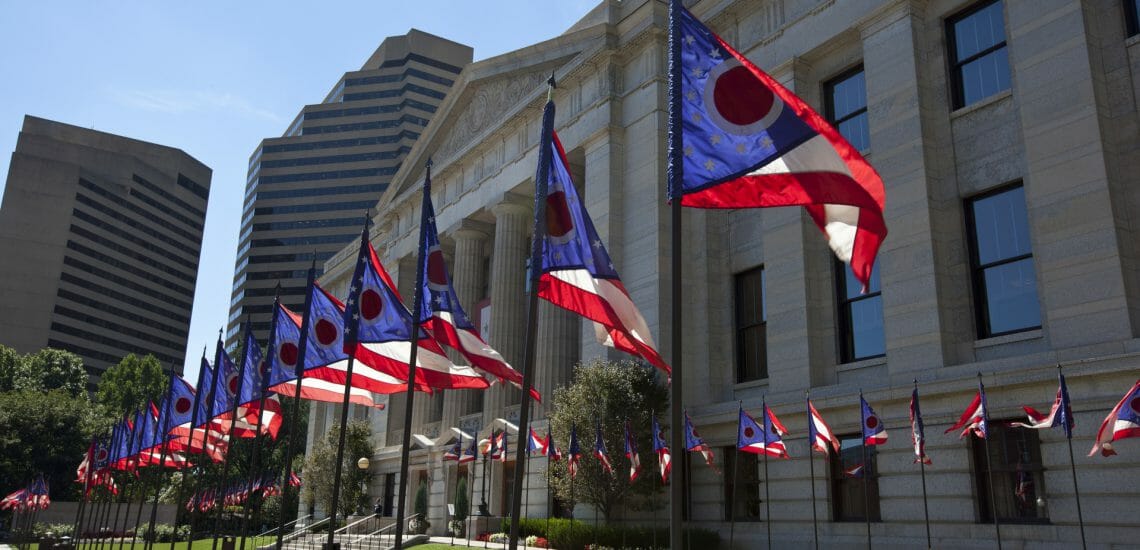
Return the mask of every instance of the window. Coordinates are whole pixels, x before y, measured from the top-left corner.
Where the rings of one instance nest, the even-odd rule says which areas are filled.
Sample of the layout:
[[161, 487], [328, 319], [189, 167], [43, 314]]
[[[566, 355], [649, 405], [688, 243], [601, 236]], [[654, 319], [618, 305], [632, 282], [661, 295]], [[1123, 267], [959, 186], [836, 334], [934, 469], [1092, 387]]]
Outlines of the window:
[[759, 456], [752, 453], [738, 452], [735, 446], [723, 447], [722, 453], [725, 458], [724, 492], [725, 500], [725, 521], [731, 521], [730, 510], [734, 512], [736, 521], [761, 521], [760, 506], [761, 502], [760, 493], [759, 462]]
[[864, 71], [861, 65], [826, 83], [825, 82], [826, 112], [828, 120], [833, 124], [855, 149], [862, 151], [869, 149], [869, 128], [867, 122], [867, 103]]
[[861, 284], [855, 277], [849, 265], [835, 260], [839, 319], [839, 337], [840, 359], [844, 363], [885, 355], [885, 342], [878, 260], [874, 263], [867, 293], [861, 294]]
[[952, 65], [953, 105], [955, 109], [963, 107], [1010, 88], [1010, 73], [1004, 29], [1003, 3], [999, 1], [981, 3], [948, 21], [949, 56]]
[[736, 274], [735, 279], [737, 367], [737, 383], [767, 378], [766, 351], [766, 317], [764, 303], [763, 267]]
[[[989, 421], [989, 465], [993, 470], [993, 485], [998, 521], [1004, 523], [1047, 523], [1048, 519], [1043, 496], [1045, 492], [1043, 482], [1044, 478], [1038, 431], [1011, 427], [1004, 421]], [[987, 467], [985, 441], [974, 438], [972, 443], [980, 522], [992, 522], [994, 517], [990, 497], [990, 482]]]
[[1140, 0], [1123, 0], [1126, 24], [1126, 28], [1128, 36], [1132, 36], [1140, 33]]
[[833, 516], [836, 521], [866, 522], [868, 506], [871, 521], [881, 521], [877, 475], [876, 446], [867, 447], [865, 458], [861, 434], [839, 435], [840, 450], [830, 461], [832, 484], [832, 494]]
[[975, 309], [979, 339], [1038, 328], [1041, 322], [1037, 295], [1036, 280], [1023, 187], [1018, 185], [972, 198], [967, 204], [966, 213], [971, 242], [971, 258], [975, 296]]

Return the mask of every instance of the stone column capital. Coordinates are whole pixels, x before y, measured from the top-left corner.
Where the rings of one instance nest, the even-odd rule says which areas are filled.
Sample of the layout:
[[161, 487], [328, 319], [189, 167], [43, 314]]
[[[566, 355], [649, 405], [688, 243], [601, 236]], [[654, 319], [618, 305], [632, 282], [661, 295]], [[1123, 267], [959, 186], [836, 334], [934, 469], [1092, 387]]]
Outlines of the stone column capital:
[[491, 211], [497, 218], [512, 215], [531, 215], [533, 212], [533, 198], [523, 194], [508, 192], [502, 195], [495, 205], [491, 207]]
[[458, 239], [484, 240], [490, 237], [494, 232], [494, 225], [467, 218], [463, 218], [457, 223], [446, 229], [444, 233]]

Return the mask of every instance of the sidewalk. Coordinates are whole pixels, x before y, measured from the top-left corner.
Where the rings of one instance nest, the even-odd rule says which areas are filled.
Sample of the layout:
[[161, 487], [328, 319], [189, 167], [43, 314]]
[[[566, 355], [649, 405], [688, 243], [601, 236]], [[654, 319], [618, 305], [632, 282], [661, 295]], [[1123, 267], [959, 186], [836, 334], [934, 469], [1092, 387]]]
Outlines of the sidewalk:
[[[453, 547], [458, 548], [467, 548], [468, 546], [473, 549], [483, 549], [485, 544], [487, 549], [500, 549], [507, 548], [508, 544], [494, 543], [470, 540], [462, 538], [457, 538], [453, 539], [450, 537], [433, 536], [428, 538], [430, 543], [439, 544], [450, 544], [454, 539]], [[527, 547], [520, 542], [517, 548], [528, 550], [545, 550], [535, 547]], [[1, 547], [0, 550], [6, 550]]]

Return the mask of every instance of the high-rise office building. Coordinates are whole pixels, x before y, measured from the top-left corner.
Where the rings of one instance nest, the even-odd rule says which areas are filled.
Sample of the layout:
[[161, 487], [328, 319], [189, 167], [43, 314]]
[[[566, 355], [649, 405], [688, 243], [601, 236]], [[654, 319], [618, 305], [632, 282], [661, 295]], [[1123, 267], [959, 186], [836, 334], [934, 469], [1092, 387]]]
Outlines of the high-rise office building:
[[13, 153], [0, 215], [0, 342], [25, 353], [51, 346], [81, 355], [90, 374], [96, 377], [128, 353], [150, 354], [180, 370], [183, 363], [197, 275], [211, 176], [210, 168], [177, 149], [43, 119], [27, 116]]
[[259, 337], [265, 337], [276, 286], [280, 281], [283, 304], [300, 307], [308, 268], [314, 259], [319, 266], [358, 235], [365, 211], [375, 206], [377, 200], [464, 67], [472, 61], [473, 49], [415, 29], [404, 36], [387, 37], [359, 70], [344, 74], [321, 103], [305, 106], [282, 137], [263, 140], [250, 158], [228, 324], [227, 344], [234, 344], [242, 322], [249, 317]]

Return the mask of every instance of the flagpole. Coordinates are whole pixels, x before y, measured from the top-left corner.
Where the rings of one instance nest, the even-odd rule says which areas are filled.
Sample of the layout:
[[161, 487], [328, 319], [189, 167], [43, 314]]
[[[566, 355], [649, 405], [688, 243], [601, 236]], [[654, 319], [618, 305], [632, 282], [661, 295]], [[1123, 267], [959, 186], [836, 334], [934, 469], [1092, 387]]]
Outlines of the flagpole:
[[[816, 499], [814, 480], [814, 465], [813, 446], [815, 441], [809, 439], [809, 447], [807, 451], [807, 455], [809, 462], [810, 481], [811, 487], [813, 522], [813, 536], [815, 550], [819, 549], [818, 526], [817, 497]], [[808, 390], [805, 390], [805, 399], [808, 404], [808, 419], [809, 425], [813, 425], [814, 419], [812, 418], [809, 394]]]
[[91, 475], [96, 461], [95, 456], [97, 452], [97, 437], [93, 436], [86, 459], [87, 465], [87, 469], [84, 476], [83, 491], [82, 496], [77, 505], [76, 518], [73, 524], [73, 539], [78, 545], [80, 534], [80, 525], [83, 512], [87, 500]]
[[990, 494], [991, 512], [995, 529], [996, 537], [996, 542], [998, 550], [1002, 550], [1002, 544], [994, 486], [988, 438], [989, 426], [988, 421], [988, 408], [985, 401], [984, 386], [982, 379], [982, 375], [979, 370], [977, 375], [983, 415], [983, 422], [985, 426], [984, 437], [983, 437]]
[[[471, 512], [471, 508], [474, 504], [474, 489], [475, 467], [478, 457], [478, 449], [476, 446], [476, 452], [474, 456], [475, 460], [471, 461], [468, 470], [469, 473], [468, 478], [469, 492], [470, 496], [468, 506], [468, 512], [466, 520], [472, 516]], [[469, 548], [471, 539], [471, 533], [467, 531], [465, 524], [465, 546]], [[473, 442], [477, 447], [478, 435], [478, 430], [475, 430], [473, 436]], [[470, 522], [473, 524], [476, 522]]]
[[168, 449], [167, 436], [171, 403], [171, 395], [173, 391], [174, 376], [175, 376], [173, 363], [170, 363], [169, 379], [164, 408], [161, 412], [161, 423], [156, 422], [156, 429], [162, 440], [160, 451], [160, 457], [155, 485], [154, 501], [151, 509], [148, 533], [152, 540], [145, 545], [147, 550], [153, 547], [157, 539], [154, 532], [157, 518], [157, 510], [159, 498], [162, 488], [162, 482]]
[[[490, 452], [494, 448], [495, 442], [495, 431], [493, 428], [490, 435], [491, 441], [488, 453], [484, 455], [484, 468], [487, 475], [487, 485], [483, 499], [488, 505], [488, 517], [494, 517], [489, 508], [493, 505], [493, 495], [489, 499], [486, 493], [489, 492], [493, 493], [493, 474], [494, 466], [491, 462], [493, 458], [494, 453]], [[484, 543], [484, 550], [488, 548], [490, 535]]]
[[[189, 439], [189, 444], [186, 450], [188, 460], [193, 453], [194, 427], [197, 421], [197, 416], [202, 397], [201, 393], [202, 383], [207, 369], [200, 367], [198, 379], [195, 389], [195, 396], [191, 416]], [[181, 476], [179, 487], [177, 494], [177, 505], [181, 506], [181, 500], [184, 495], [188, 476], [184, 470]], [[192, 530], [192, 518], [193, 510], [189, 510], [191, 523], [187, 526]], [[171, 550], [174, 550], [174, 541], [178, 540], [176, 535], [172, 537], [172, 545]], [[204, 362], [206, 350], [205, 346], [203, 347], [202, 362]], [[174, 525], [177, 527], [177, 519], [178, 513], [176, 508]], [[187, 541], [188, 545], [188, 550], [192, 544], [192, 538]]]
[[[324, 550], [334, 550], [339, 548], [335, 543], [337, 509], [339, 505], [342, 472], [351, 394], [352, 390], [352, 379], [355, 360], [355, 342], [353, 342], [353, 353], [348, 354], [340, 419], [339, 434], [331, 498], [331, 505], [328, 535]], [[415, 316], [413, 323], [410, 366], [410, 375], [408, 379], [408, 395], [405, 422], [403, 457], [401, 470], [403, 483], [403, 474], [407, 469], [408, 448], [409, 444], [412, 400], [411, 395], [414, 390], [414, 366], [417, 348], [419, 327], [418, 317], [420, 295], [417, 289]], [[347, 307], [352, 310], [353, 319], [355, 323], [359, 315], [359, 300], [351, 300]], [[398, 522], [397, 527], [396, 549], [401, 548], [400, 543], [401, 526]], [[417, 285], [423, 284], [417, 276]], [[401, 495], [401, 511], [404, 497]], [[368, 221], [366, 215], [365, 226], [367, 227]], [[402, 482], [401, 493], [404, 486]]]
[[[307, 343], [310, 320], [310, 311], [312, 303], [312, 293], [315, 277], [315, 253], [307, 277], [306, 296], [304, 302], [304, 308], [297, 346], [297, 363], [295, 367], [295, 391], [292, 414], [290, 419], [289, 436], [280, 484], [281, 491], [278, 524], [276, 535], [275, 548], [281, 550], [283, 543], [284, 530], [286, 522], [286, 512], [289, 493], [291, 486], [288, 482], [289, 474], [292, 470], [292, 461], [294, 457], [302, 391], [302, 379], [305, 368], [305, 359], [307, 351]], [[275, 317], [279, 312], [275, 309], [273, 313]], [[271, 351], [276, 354], [276, 349]]]
[[[864, 494], [864, 512], [866, 529], [867, 545], [868, 550], [872, 547], [872, 542], [870, 520], [869, 493], [868, 481], [870, 468], [867, 456], [867, 439], [864, 431], [866, 427], [865, 423], [861, 420], [861, 443], [863, 490]], [[864, 402], [862, 390], [859, 391], [861, 407]], [[861, 418], [864, 413], [861, 410]]]
[[[671, 356], [672, 378], [677, 379], [670, 386], [671, 418], [673, 430], [671, 442], [672, 449], [684, 449], [682, 426], [683, 379], [682, 374], [682, 272], [682, 215], [679, 188], [682, 183], [682, 165], [680, 156], [682, 145], [681, 108], [681, 79], [679, 73], [681, 69], [680, 14], [681, 0], [669, 0], [668, 63], [669, 74], [668, 85], [669, 116], [668, 121], [668, 154], [667, 183], [671, 206]], [[684, 497], [683, 486], [677, 482], [671, 485], [670, 536], [670, 548], [682, 549], [682, 501]], [[687, 462], [683, 460], [680, 465], [683, 480]]]
[[[261, 379], [261, 390], [258, 417], [256, 428], [255, 442], [251, 455], [249, 480], [264, 479], [261, 469], [262, 430], [265, 408], [266, 397], [268, 393], [269, 382], [271, 377], [269, 371], [259, 372]], [[277, 316], [281, 286], [278, 281], [275, 290], [275, 295], [266, 350], [266, 354], [274, 353]], [[252, 512], [252, 486], [250, 494], [245, 503], [245, 519], [242, 531], [242, 543], [239, 550], [244, 550], [245, 540], [248, 535]], [[261, 487], [262, 497], [256, 509], [259, 519], [261, 506], [264, 502], [264, 487]], [[249, 317], [247, 315], [247, 326], [252, 330]], [[252, 340], [256, 346], [256, 339], [250, 338], [246, 341]], [[263, 362], [267, 360], [263, 355]], [[173, 543], [170, 550], [174, 550]], [[253, 545], [256, 549], [256, 540]], [[261, 368], [261, 364], [257, 368]]]
[[[112, 539], [108, 543], [109, 548], [114, 548], [114, 544], [113, 535], [119, 520], [119, 515], [121, 508], [119, 505], [117, 495], [112, 495], [110, 501], [114, 504], [115, 512], [111, 525], [111, 531]], [[124, 496], [127, 498], [127, 503], [128, 505], [126, 515], [129, 519], [131, 501], [134, 495], [135, 484], [132, 484], [132, 491]], [[125, 534], [125, 527], [128, 520], [124, 517], [124, 536]], [[128, 444], [128, 454], [130, 451], [131, 441]], [[120, 540], [120, 547], [121, 549], [124, 541]], [[100, 543], [99, 547], [102, 547], [102, 543]]]
[[395, 550], [401, 550], [406, 508], [406, 499], [408, 484], [413, 406], [415, 389], [416, 363], [418, 348], [423, 296], [424, 272], [423, 267], [427, 226], [424, 216], [430, 196], [431, 175], [432, 161], [430, 156], [425, 164], [426, 173], [421, 204], [420, 234], [417, 247], [419, 255], [415, 280], [411, 325], [407, 383], [401, 453], [400, 471], [400, 486], [398, 492], [397, 515], [395, 531]]
[[[729, 549], [734, 549], [735, 519], [735, 503], [737, 498], [739, 463], [741, 458], [740, 449], [740, 443], [739, 436], [734, 453], [734, 466], [732, 474], [732, 486], [731, 499], [726, 503], [730, 518], [730, 542]], [[741, 428], [740, 424], [742, 416], [738, 414], [738, 435]], [[737, 401], [742, 413], [742, 401]]]
[[[227, 485], [233, 445], [233, 430], [237, 420], [237, 412], [241, 393], [243, 389], [245, 372], [247, 367], [248, 350], [243, 349], [243, 356], [240, 361], [240, 366], [237, 370], [237, 384], [232, 397], [233, 401], [231, 405], [230, 416], [230, 424], [226, 434], [227, 447], [224, 456], [224, 461], [222, 477], [222, 487]], [[217, 550], [217, 543], [224, 509], [224, 505], [219, 507], [215, 518], [213, 538], [211, 549]], [[224, 382], [228, 385], [228, 380]], [[229, 390], [228, 386], [225, 391]]]
[[1074, 488], [1081, 540], [1083, 549], [1087, 549], [1082, 510], [1075, 466], [1075, 461], [1072, 444], [1072, 438], [1071, 434], [1073, 423], [1072, 413], [1062, 371], [1062, 366], [1058, 364], [1058, 376], [1060, 384], [1059, 389], [1063, 389], [1063, 402], [1061, 406], [1064, 422], [1064, 428], [1066, 435], [1070, 460], [1071, 471]]
[[[925, 472], [925, 467], [926, 461], [924, 456], [919, 456], [918, 461], [920, 464], [920, 469], [923, 493], [924, 514], [927, 544], [928, 550], [932, 548], [931, 532], [928, 505], [928, 499]], [[916, 410], [917, 408], [917, 393], [918, 389], [917, 382], [917, 378], [914, 378], [914, 384], [916, 399]], [[916, 422], [918, 419], [912, 421]]]
[[[767, 448], [767, 442], [768, 434], [764, 433], [765, 450], [764, 455], [764, 469], [765, 479], [764, 483], [765, 489], [765, 502], [766, 512], [765, 521], [767, 529], [767, 548], [771, 550], [772, 546], [771, 529], [770, 502], [770, 483], [768, 467], [768, 461], [769, 454]], [[768, 424], [767, 416], [768, 412], [766, 404], [766, 396], [761, 399], [763, 405], [762, 414], [765, 415], [765, 421], [760, 425], [764, 426]]]
[[[205, 460], [213, 460], [207, 449], [211, 423], [214, 415], [214, 404], [217, 384], [216, 380], [218, 365], [214, 365], [211, 375], [215, 380], [210, 384], [210, 388], [206, 393], [204, 405], [206, 418], [191, 422], [190, 435], [190, 448], [187, 453], [193, 453], [194, 435], [199, 421], [203, 424], [202, 435], [201, 455], [195, 478], [202, 474]], [[188, 533], [188, 550], [192, 546], [195, 520], [200, 510], [200, 506], [195, 506], [191, 509]], [[219, 329], [218, 341], [215, 348], [220, 348], [222, 337], [222, 329]], [[200, 487], [196, 479], [195, 488]], [[197, 416], [197, 407], [193, 415]]]
[[[463, 445], [462, 444], [463, 438], [461, 434], [459, 437], [459, 447], [461, 450], [458, 457], [456, 459], [456, 466], [455, 479], [453, 493], [453, 500], [458, 494], [459, 466], [459, 460], [462, 456], [463, 452]], [[451, 539], [448, 546], [454, 546], [454, 531], [449, 528], [448, 530], [451, 535]], [[454, 519], [454, 513], [451, 513], [450, 519]], [[455, 507], [453, 501], [453, 512]]]
[[[547, 101], [544, 108], [541, 131], [538, 148], [538, 165], [535, 183], [535, 219], [528, 273], [528, 308], [524, 342], [524, 352], [522, 398], [520, 409], [519, 429], [529, 428], [531, 405], [530, 394], [533, 386], [536, 346], [536, 328], [538, 317], [538, 285], [542, 271], [542, 254], [545, 246], [546, 204], [549, 187], [552, 142], [555, 107], [552, 98], [556, 84], [553, 72], [547, 81], [548, 87]], [[516, 469], [511, 502], [511, 526], [508, 546], [509, 550], [517, 550], [520, 527], [520, 499], [525, 473], [525, 467]], [[523, 464], [526, 447], [520, 445], [516, 452], [516, 464]]]

